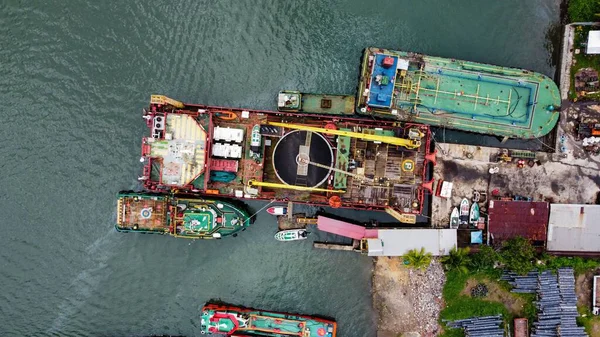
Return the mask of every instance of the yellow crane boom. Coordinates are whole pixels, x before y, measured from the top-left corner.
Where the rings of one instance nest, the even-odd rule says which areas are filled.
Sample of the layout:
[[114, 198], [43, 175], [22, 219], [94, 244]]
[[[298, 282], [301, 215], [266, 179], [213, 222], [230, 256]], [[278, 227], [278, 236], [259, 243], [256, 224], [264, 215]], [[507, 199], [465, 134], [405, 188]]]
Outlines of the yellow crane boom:
[[318, 192], [335, 193], [345, 193], [345, 190], [333, 190], [321, 188], [313, 187], [302, 186], [290, 185], [281, 183], [277, 183], [265, 182], [253, 180], [249, 180], [247, 184], [251, 187], [260, 187], [258, 186], [272, 188], [286, 189], [302, 191]]
[[421, 141], [414, 139], [407, 139], [389, 136], [367, 134], [363, 133], [349, 131], [329, 129], [325, 128], [294, 124], [275, 122], [267, 122], [268, 125], [282, 127], [291, 129], [321, 133], [341, 136], [345, 136], [364, 140], [384, 143], [392, 145], [401, 146], [411, 149], [418, 149], [421, 145]]

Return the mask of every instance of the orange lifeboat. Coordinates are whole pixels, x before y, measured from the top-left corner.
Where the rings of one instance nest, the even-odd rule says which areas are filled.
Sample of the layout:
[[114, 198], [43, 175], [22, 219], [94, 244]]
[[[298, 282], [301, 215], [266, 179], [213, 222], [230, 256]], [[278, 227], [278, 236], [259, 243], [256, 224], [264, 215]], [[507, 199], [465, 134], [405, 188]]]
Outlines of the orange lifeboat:
[[225, 120], [233, 120], [237, 118], [237, 115], [234, 113], [230, 111], [217, 111], [216, 113], [215, 111], [215, 116], [220, 119]]

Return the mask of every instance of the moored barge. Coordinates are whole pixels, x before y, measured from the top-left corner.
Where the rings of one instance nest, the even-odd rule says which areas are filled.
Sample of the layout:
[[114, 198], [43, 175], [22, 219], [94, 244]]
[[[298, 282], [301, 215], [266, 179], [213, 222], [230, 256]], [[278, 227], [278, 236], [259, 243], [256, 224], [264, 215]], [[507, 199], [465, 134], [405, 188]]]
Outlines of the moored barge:
[[431, 56], [415, 53], [374, 48], [367, 48], [364, 53], [356, 102], [357, 113], [410, 122], [421, 123], [466, 131], [513, 138], [534, 138], [544, 136], [552, 130], [557, 122], [561, 103], [559, 89], [553, 80], [542, 74], [525, 70]]
[[177, 237], [197, 239], [216, 239], [235, 234], [240, 231], [245, 230], [251, 223], [251, 218], [244, 208], [226, 201], [213, 199], [181, 195], [170, 195], [155, 193], [142, 193], [126, 191], [118, 193], [116, 230], [122, 232], [154, 233], [171, 235]]
[[220, 336], [249, 336], [284, 337], [288, 336], [311, 337], [335, 337], [337, 332], [337, 325], [335, 321], [327, 319], [304, 315], [290, 314], [251, 309], [227, 305], [215, 304], [207, 304], [202, 308], [201, 325], [201, 334], [215, 335]]
[[406, 222], [415, 222], [415, 216], [422, 213], [426, 190], [430, 192], [432, 184], [428, 177], [428, 166], [435, 164], [435, 153], [431, 145], [431, 135], [428, 125], [346, 117], [338, 115], [320, 115], [292, 112], [276, 112], [186, 104], [163, 96], [153, 95], [148, 110], [143, 111], [151, 135], [142, 140], [143, 182], [149, 191], [187, 191], [206, 196], [287, 201], [326, 206], [385, 211]]

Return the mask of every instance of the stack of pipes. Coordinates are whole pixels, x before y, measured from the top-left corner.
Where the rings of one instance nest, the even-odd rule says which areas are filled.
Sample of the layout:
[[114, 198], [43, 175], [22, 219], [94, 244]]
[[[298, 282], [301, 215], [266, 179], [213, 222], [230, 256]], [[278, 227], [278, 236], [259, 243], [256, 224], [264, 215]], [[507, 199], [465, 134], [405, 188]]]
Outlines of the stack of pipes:
[[573, 269], [569, 268], [560, 268], [557, 276], [549, 271], [544, 271], [538, 275], [538, 285], [536, 306], [538, 311], [537, 320], [533, 325], [532, 333], [531, 337], [587, 337], [583, 327], [577, 326], [576, 319], [578, 317], [577, 306], [577, 298], [575, 292], [575, 281]]
[[501, 314], [496, 316], [475, 317], [466, 319], [447, 322], [447, 326], [451, 328], [460, 328], [464, 329], [466, 337], [504, 337], [504, 330], [500, 327], [503, 321]]

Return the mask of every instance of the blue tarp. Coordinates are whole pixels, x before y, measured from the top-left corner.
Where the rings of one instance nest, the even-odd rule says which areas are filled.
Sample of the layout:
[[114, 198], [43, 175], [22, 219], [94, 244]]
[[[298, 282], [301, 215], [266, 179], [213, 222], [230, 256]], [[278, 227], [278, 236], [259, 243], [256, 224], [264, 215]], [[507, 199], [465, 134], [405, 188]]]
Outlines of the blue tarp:
[[[373, 69], [371, 76], [370, 87], [370, 92], [369, 99], [367, 103], [369, 106], [390, 108], [392, 103], [392, 98], [394, 87], [394, 83], [398, 62], [398, 58], [399, 57], [381, 54], [376, 54], [375, 57]], [[386, 57], [390, 57], [394, 60], [393, 65], [388, 68], [383, 67], [383, 61]], [[378, 81], [382, 84], [378, 83], [377, 79], [381, 79]]]
[[483, 242], [483, 234], [481, 230], [479, 231], [477, 231], [471, 232], [471, 244], [482, 244]]

